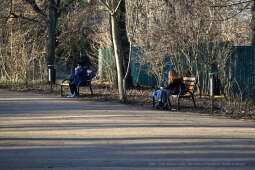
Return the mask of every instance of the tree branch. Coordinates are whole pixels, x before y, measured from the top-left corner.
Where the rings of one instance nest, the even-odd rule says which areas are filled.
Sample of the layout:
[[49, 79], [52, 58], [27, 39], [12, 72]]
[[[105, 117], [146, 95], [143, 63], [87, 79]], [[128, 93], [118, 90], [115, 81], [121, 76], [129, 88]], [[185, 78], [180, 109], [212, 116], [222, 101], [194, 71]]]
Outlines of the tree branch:
[[251, 0], [246, 0], [248, 1], [243, 1], [235, 3], [233, 3], [226, 5], [213, 5], [209, 7], [211, 7], [215, 8], [220, 7], [229, 7], [233, 6], [247, 3], [251, 3], [253, 1]]
[[64, 6], [65, 7], [59, 8], [60, 6], [60, 0], [58, 0], [56, 6], [57, 9], [59, 9], [57, 13], [57, 16], [60, 16], [62, 12], [66, 10], [73, 2], [73, 0], [69, 0]]
[[35, 1], [36, 0], [22, 0], [24, 1], [31, 5], [34, 11], [42, 16], [44, 16], [42, 17], [46, 20], [48, 20], [47, 15], [40, 9]]
[[248, 8], [249, 4], [247, 4], [244, 6], [245, 7], [241, 9], [237, 12], [231, 16], [228, 17], [224, 19], [224, 18], [220, 20], [221, 19], [217, 20], [211, 20], [214, 21], [226, 21], [231, 19], [243, 12], [244, 10]]
[[109, 5], [102, 0], [100, 0], [100, 1], [105, 8], [106, 8], [108, 12], [112, 15], [114, 14], [114, 10], [113, 12]]
[[119, 0], [117, 6], [116, 5], [115, 9], [111, 9], [111, 8], [107, 3], [102, 0], [99, 1], [102, 3], [102, 4], [107, 10], [110, 14], [110, 15], [114, 15], [118, 9], [122, 0]]
[[119, 0], [119, 1], [114, 11], [113, 10], [113, 14], [116, 13], [116, 12], [118, 9], [122, 0]]
[[13, 12], [10, 12], [11, 16], [7, 18], [20, 18], [26, 20], [30, 22], [36, 23], [42, 26], [44, 25], [39, 21], [32, 18], [29, 18], [22, 15], [18, 15]]

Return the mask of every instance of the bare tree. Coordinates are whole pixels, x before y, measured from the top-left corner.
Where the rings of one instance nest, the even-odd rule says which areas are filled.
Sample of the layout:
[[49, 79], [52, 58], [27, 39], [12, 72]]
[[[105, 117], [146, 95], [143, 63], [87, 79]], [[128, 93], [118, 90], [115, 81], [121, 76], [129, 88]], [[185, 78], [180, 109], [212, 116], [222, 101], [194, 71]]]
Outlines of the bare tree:
[[116, 1], [112, 0], [109, 1], [105, 0], [100, 0], [100, 1], [107, 11], [109, 12], [111, 20], [111, 29], [113, 45], [115, 58], [116, 62], [117, 70], [118, 83], [119, 95], [120, 101], [125, 102], [126, 102], [126, 95], [125, 90], [123, 84], [123, 56], [121, 56], [120, 45], [120, 38], [117, 33], [118, 26], [116, 22], [116, 18], [117, 10], [118, 10], [121, 3], [121, 0]]
[[[223, 10], [223, 8], [216, 8], [216, 6], [223, 1], [212, 0], [200, 1], [168, 1], [158, 0], [156, 1], [146, 1], [139, 12], [140, 17], [138, 29], [136, 37], [136, 44], [141, 47], [145, 47], [144, 53], [139, 59], [139, 63], [149, 65], [149, 72], [158, 79], [158, 84], [163, 80], [165, 72], [167, 71], [168, 64], [166, 60], [170, 61], [170, 62], [181, 75], [192, 75], [197, 77], [200, 82], [204, 87], [206, 79], [201, 80], [200, 76], [205, 72], [210, 72], [214, 70], [222, 71], [222, 68], [226, 68], [227, 62], [231, 52], [231, 47], [233, 43], [238, 41], [237, 35], [233, 35], [232, 31], [236, 26], [228, 20], [222, 18], [229, 15], [234, 10]], [[229, 27], [225, 27], [227, 23]], [[224, 46], [223, 42], [227, 42]], [[201, 92], [200, 83], [199, 88]]]
[[[1, 20], [3, 17], [3, 24], [1, 28], [1, 41], [0, 46], [1, 50], [1, 61], [3, 66], [2, 69], [2, 76], [10, 80], [16, 80], [14, 81], [23, 80], [26, 82], [29, 80], [41, 79], [40, 75], [45, 76], [45, 64], [44, 60], [46, 52], [45, 51], [45, 40], [43, 36], [45, 29], [41, 24], [36, 23], [34, 19], [29, 20], [27, 19], [21, 19], [23, 18], [27, 18], [27, 16], [31, 16], [31, 18], [35, 18], [31, 12], [26, 12], [26, 16], [19, 17], [15, 15], [17, 15], [24, 12], [27, 8], [22, 6], [23, 2], [21, 1], [15, 1], [15, 6], [10, 5], [9, 0], [8, 3], [3, 3], [2, 5], [7, 10], [3, 11], [1, 9]], [[16, 14], [12, 14], [12, 10], [16, 10]], [[12, 15], [9, 14], [10, 10]]]
[[40, 20], [35, 19], [28, 16], [28, 17], [23, 14], [25, 13], [18, 13], [12, 9], [11, 14], [14, 18], [19, 18], [33, 22], [38, 23], [43, 25], [46, 24], [47, 28], [47, 61], [48, 65], [54, 65], [55, 61], [55, 57], [56, 39], [56, 31], [57, 21], [63, 11], [64, 12], [74, 1], [70, 0], [66, 1], [56, 0], [43, 1], [39, 2], [34, 0], [22, 0], [23, 4], [24, 5], [29, 4], [34, 12], [35, 12], [37, 18], [40, 18]]
[[220, 18], [217, 18], [218, 21], [221, 21], [225, 23], [224, 27], [231, 27], [231, 32], [229, 29], [225, 29], [229, 31], [228, 32], [227, 34], [232, 36], [229, 36], [234, 43], [234, 45], [253, 45], [254, 43], [254, 37], [255, 32], [254, 21], [254, 0], [221, 0], [223, 1], [217, 0], [211, 0], [210, 7], [211, 8], [217, 10], [215, 11], [220, 11], [219, 14]]

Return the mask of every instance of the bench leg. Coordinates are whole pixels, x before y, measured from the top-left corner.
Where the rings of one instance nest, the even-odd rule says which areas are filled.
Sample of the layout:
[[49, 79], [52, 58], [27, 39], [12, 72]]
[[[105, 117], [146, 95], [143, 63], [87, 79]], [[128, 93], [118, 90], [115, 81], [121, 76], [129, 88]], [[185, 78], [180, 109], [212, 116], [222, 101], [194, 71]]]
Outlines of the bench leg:
[[194, 104], [194, 106], [196, 109], [196, 105], [194, 95], [192, 95], [192, 99]]
[[93, 92], [91, 84], [89, 87], [90, 87], [91, 95], [93, 95]]
[[63, 96], [63, 86], [61, 84], [60, 89], [61, 87], [60, 91], [60, 95]]

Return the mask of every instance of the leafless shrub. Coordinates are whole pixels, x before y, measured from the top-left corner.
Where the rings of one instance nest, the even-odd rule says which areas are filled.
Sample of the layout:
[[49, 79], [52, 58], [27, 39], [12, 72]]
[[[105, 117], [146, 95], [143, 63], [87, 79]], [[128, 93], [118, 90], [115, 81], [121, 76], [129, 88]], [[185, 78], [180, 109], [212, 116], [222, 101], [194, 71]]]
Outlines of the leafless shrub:
[[249, 108], [248, 105], [250, 100], [246, 97], [245, 96], [245, 92], [247, 89], [247, 87], [241, 87], [237, 80], [235, 79], [234, 79], [225, 90], [227, 95], [225, 97], [223, 103], [222, 101], [221, 109], [228, 114], [244, 114], [249, 112]]

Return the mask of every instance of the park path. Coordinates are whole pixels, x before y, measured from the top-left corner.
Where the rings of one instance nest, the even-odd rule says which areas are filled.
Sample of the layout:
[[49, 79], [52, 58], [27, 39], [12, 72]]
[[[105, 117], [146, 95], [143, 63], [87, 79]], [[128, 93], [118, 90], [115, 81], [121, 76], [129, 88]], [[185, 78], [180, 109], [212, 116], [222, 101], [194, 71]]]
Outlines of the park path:
[[81, 98], [75, 99], [70, 99], [53, 96], [28, 93], [21, 93], [0, 89], [0, 170], [5, 169], [50, 169], [73, 170], [71, 169], [92, 170], [131, 170], [142, 169], [146, 170], [163, 169], [199, 169], [203, 170], [210, 169], [255, 169], [255, 121], [235, 120], [198, 113], [160, 111], [115, 103], [87, 101]]

